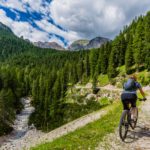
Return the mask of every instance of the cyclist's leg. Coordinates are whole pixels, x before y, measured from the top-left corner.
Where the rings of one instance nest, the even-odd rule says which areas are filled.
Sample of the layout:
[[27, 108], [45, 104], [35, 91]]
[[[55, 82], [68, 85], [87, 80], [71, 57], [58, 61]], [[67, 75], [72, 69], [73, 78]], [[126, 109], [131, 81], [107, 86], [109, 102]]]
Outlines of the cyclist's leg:
[[122, 93], [121, 95], [121, 99], [123, 106], [124, 111], [125, 110], [129, 110], [129, 102], [127, 98], [127, 94], [126, 93]]
[[136, 106], [137, 96], [135, 95], [132, 96], [134, 97], [130, 100], [131, 104], [131, 117], [134, 121], [135, 120], [137, 119], [137, 107]]

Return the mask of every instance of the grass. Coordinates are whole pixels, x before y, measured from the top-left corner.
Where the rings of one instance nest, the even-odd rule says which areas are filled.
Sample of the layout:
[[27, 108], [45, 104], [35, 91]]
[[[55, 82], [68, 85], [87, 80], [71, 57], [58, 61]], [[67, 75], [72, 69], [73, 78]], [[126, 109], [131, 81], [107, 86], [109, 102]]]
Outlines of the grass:
[[[149, 85], [150, 83], [150, 72], [147, 71], [149, 70], [144, 69], [146, 70], [142, 70], [139, 72], [135, 72], [136, 70], [130, 74], [127, 75], [126, 73], [125, 66], [122, 66], [117, 68], [118, 73], [119, 73], [117, 77], [112, 80], [116, 84], [117, 81], [117, 85], [116, 86], [120, 88], [122, 87], [122, 83], [124, 83], [132, 74], [136, 74], [138, 79], [138, 83], [139, 82], [144, 86]], [[131, 68], [135, 69], [135, 66], [134, 66]]]
[[139, 82], [140, 82], [144, 85], [146, 85], [150, 84], [150, 73], [146, 70], [143, 71], [138, 73], [138, 78]]
[[122, 66], [117, 68], [117, 70], [119, 73], [119, 75], [123, 75], [127, 73], [126, 72], [125, 65]]
[[109, 82], [108, 75], [102, 75], [102, 74], [98, 76], [99, 87], [100, 86], [104, 86], [108, 84], [109, 84]]
[[99, 142], [103, 140], [103, 137], [110, 133], [114, 132], [114, 131], [118, 125], [122, 109], [121, 108], [121, 103], [116, 103], [112, 105], [110, 106], [112, 107], [108, 106], [109, 110], [110, 109], [108, 113], [100, 119], [92, 123], [90, 123], [84, 127], [80, 128], [75, 131], [57, 139], [50, 143], [48, 143], [42, 144], [34, 148], [31, 148], [31, 150], [89, 150], [87, 149], [93, 150], [98, 146]]

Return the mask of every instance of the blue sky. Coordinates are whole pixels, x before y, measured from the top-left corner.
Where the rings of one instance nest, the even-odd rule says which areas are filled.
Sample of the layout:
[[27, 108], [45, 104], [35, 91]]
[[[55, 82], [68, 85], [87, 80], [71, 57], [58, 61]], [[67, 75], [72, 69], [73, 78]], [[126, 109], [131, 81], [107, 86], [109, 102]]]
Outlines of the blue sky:
[[113, 39], [125, 25], [129, 24], [135, 16], [146, 13], [150, 8], [150, 1], [148, 0], [138, 1], [140, 0], [77, 0], [75, 1], [71, 0], [0, 0], [0, 21], [10, 27], [14, 33], [20, 37], [21, 36], [34, 42], [39, 41], [54, 41], [64, 46], [66, 46], [75, 40], [80, 39], [90, 39], [97, 36], [101, 36]]

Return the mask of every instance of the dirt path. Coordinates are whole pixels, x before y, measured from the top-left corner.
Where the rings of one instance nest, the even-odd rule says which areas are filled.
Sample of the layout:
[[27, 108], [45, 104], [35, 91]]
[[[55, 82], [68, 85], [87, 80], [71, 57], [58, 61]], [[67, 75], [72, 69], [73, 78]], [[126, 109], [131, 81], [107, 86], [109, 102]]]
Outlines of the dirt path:
[[[147, 96], [147, 100], [146, 102], [142, 102], [142, 104], [139, 109], [139, 119], [137, 124], [137, 128], [133, 131], [131, 128], [128, 134], [128, 136], [125, 142], [122, 142], [119, 137], [118, 132], [118, 128], [115, 132], [115, 133], [107, 135], [102, 142], [101, 141], [97, 149], [95, 150], [150, 150], [150, 96]], [[150, 91], [149, 87], [148, 89], [147, 87], [147, 93], [149, 93]]]

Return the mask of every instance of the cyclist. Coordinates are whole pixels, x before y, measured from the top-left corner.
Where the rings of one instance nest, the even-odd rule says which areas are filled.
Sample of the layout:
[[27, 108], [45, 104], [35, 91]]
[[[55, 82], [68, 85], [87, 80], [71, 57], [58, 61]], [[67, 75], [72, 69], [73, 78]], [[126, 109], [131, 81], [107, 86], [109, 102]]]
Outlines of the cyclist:
[[132, 75], [127, 81], [128, 82], [125, 82], [123, 86], [124, 90], [121, 95], [122, 105], [123, 103], [123, 109], [125, 110], [129, 110], [129, 106], [128, 104], [130, 103], [132, 108], [131, 111], [131, 119], [136, 120], [136, 115], [137, 117], [136, 111], [137, 113], [136, 109], [137, 111], [136, 106], [137, 96], [137, 92], [135, 92], [139, 89], [140, 92], [143, 97], [144, 100], [146, 100], [144, 91], [143, 90], [139, 82], [137, 82], [137, 78], [136, 75]]

